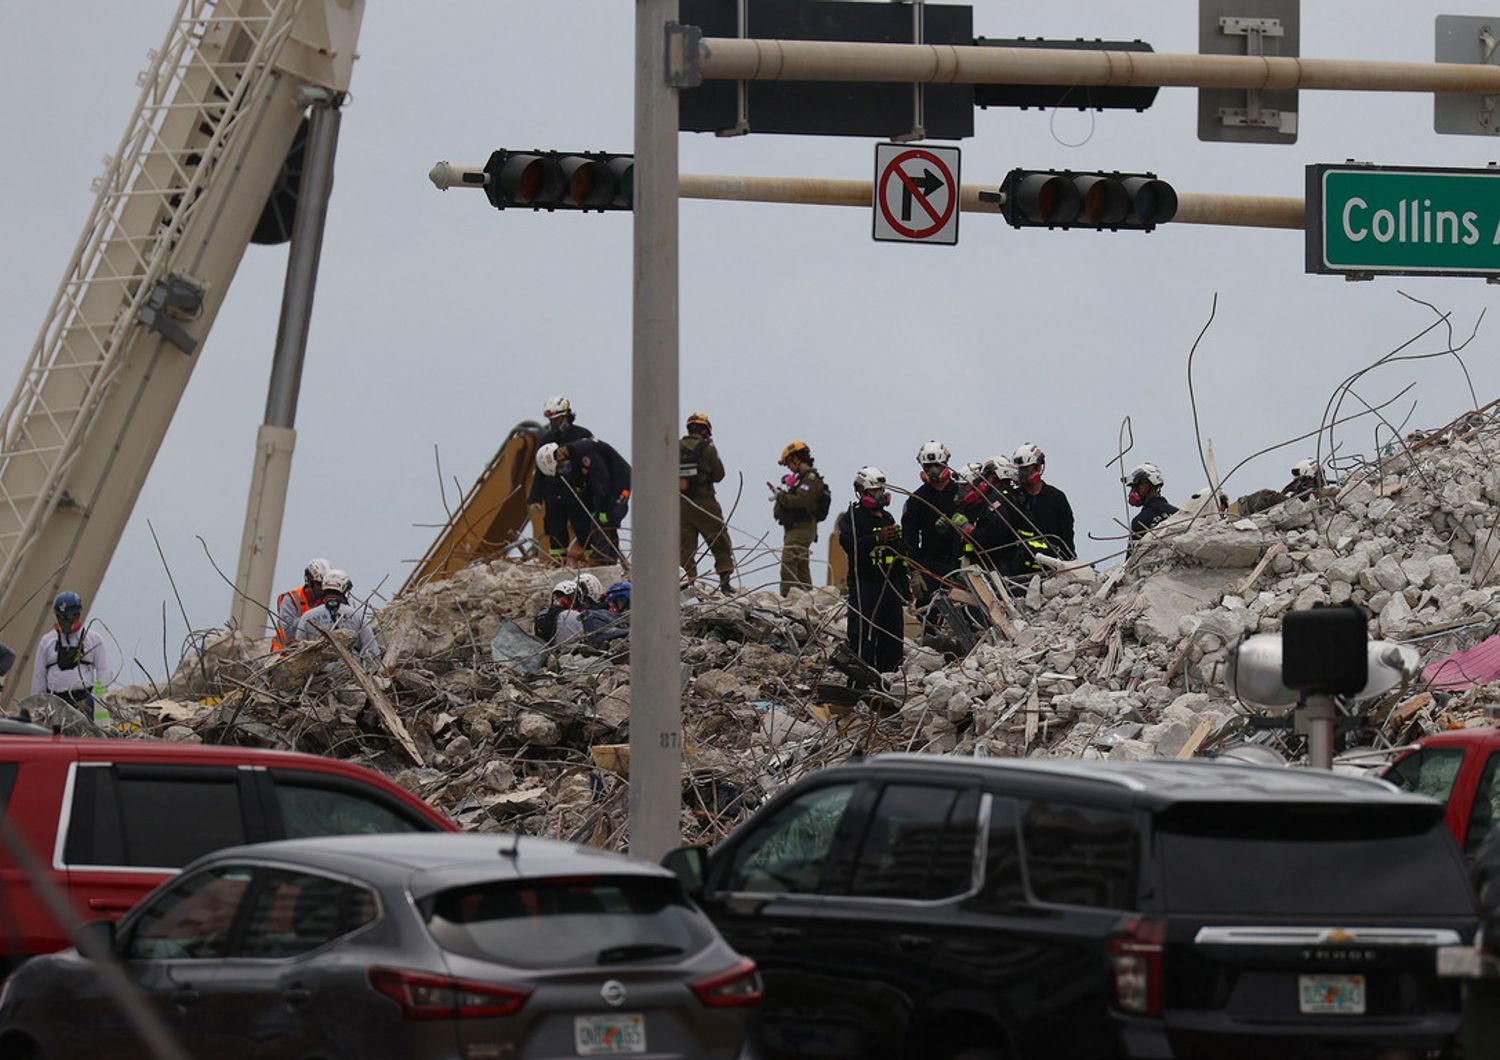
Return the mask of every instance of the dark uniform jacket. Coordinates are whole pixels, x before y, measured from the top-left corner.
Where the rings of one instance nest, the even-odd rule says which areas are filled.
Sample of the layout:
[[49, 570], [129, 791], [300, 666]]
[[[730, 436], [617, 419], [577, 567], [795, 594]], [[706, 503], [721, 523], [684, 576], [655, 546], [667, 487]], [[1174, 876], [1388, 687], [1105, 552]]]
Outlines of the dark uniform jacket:
[[[528, 499], [529, 504], [542, 503], [553, 504], [570, 498], [560, 477], [538, 474], [534, 475]], [[566, 445], [593, 437], [590, 430], [570, 423], [563, 427], [554, 421], [548, 425], [541, 435], [539, 446], [551, 443]]]
[[951, 517], [957, 512], [962, 495], [960, 486], [951, 480], [947, 488], [941, 490], [926, 481], [908, 497], [902, 512], [901, 522], [907, 556], [934, 575], [945, 575], [957, 568], [963, 552], [963, 539], [952, 525]]
[[960, 514], [968, 519], [970, 526], [967, 536], [968, 551], [971, 559], [1008, 577], [1021, 575], [1034, 565], [1030, 563], [1029, 554], [1022, 544], [1020, 529], [1027, 524], [1011, 490], [999, 494], [989, 488], [971, 493], [978, 497], [961, 506]]
[[[683, 495], [692, 499], [714, 498], [715, 494], [714, 484], [724, 480], [725, 470], [712, 440], [688, 435], [680, 439], [680, 474], [690, 482]], [[685, 474], [690, 467], [693, 471], [692, 475]]]
[[839, 518], [837, 529], [839, 541], [847, 556], [851, 596], [856, 593], [856, 583], [888, 582], [901, 597], [907, 596], [907, 567], [901, 555], [902, 541], [899, 526], [886, 508], [869, 508], [856, 502]]
[[1145, 500], [1139, 512], [1132, 520], [1130, 526], [1130, 535], [1133, 540], [1139, 539], [1148, 531], [1179, 510], [1158, 493]]
[[1016, 497], [1025, 516], [1029, 519], [1030, 523], [1025, 529], [1041, 534], [1045, 537], [1050, 553], [1060, 560], [1072, 560], [1076, 558], [1076, 549], [1074, 541], [1074, 515], [1064, 492], [1048, 483], [1043, 483], [1039, 492], [1034, 496], [1018, 490]]
[[798, 476], [796, 484], [776, 494], [773, 507], [773, 515], [779, 526], [788, 527], [804, 523], [816, 523], [819, 500], [822, 493], [827, 487], [814, 467], [807, 467]]
[[567, 476], [573, 488], [588, 506], [592, 516], [607, 515], [616, 526], [626, 510], [631, 480], [631, 467], [610, 444], [592, 438], [569, 443], [569, 455], [572, 466]]

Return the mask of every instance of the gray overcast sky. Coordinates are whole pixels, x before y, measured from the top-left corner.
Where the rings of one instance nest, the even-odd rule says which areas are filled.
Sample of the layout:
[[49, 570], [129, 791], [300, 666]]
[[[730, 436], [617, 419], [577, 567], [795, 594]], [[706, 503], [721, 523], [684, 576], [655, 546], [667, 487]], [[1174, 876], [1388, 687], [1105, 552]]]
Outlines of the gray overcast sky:
[[[682, 411], [709, 411], [730, 475], [746, 478], [737, 524], [756, 535], [772, 531], [764, 485], [786, 440], [806, 437], [842, 503], [855, 467], [873, 461], [898, 484], [915, 485], [915, 448], [935, 436], [968, 461], [1032, 440], [1048, 451], [1048, 478], [1070, 493], [1083, 533], [1109, 534], [1124, 510], [1111, 459], [1122, 416], [1133, 417], [1136, 458], [1159, 462], [1174, 500], [1200, 485], [1184, 359], [1218, 295], [1218, 315], [1196, 358], [1200, 418], [1223, 471], [1254, 450], [1315, 427], [1336, 382], [1429, 324], [1432, 312], [1401, 297], [1402, 290], [1452, 312], [1461, 335], [1496, 298], [1482, 280], [1394, 278], [1359, 284], [1304, 274], [1301, 232], [1170, 225], [1150, 235], [1014, 230], [995, 217], [965, 215], [956, 249], [874, 245], [866, 209], [689, 202], [682, 204]], [[436, 159], [480, 165], [495, 146], [631, 149], [633, 4], [601, 1], [369, 3], [342, 138], [297, 426], [299, 433], [277, 584], [294, 585], [307, 557], [326, 554], [363, 588], [398, 585], [443, 516], [432, 449], [440, 449], [450, 500], [472, 481], [514, 422], [537, 417], [547, 395], [567, 393], [585, 424], [629, 452], [630, 217], [495, 213], [477, 193], [436, 193], [424, 176]], [[0, 382], [19, 374], [92, 201], [89, 184], [119, 140], [138, 94], [133, 78], [164, 35], [174, 0], [7, 4], [0, 76], [4, 263], [0, 265]], [[249, 249], [92, 611], [146, 667], [161, 671], [163, 601], [172, 660], [185, 631], [145, 523], [154, 523], [195, 627], [223, 622], [230, 600], [194, 535], [232, 575], [279, 307], [286, 248]], [[1165, 88], [1144, 114], [983, 110], [963, 151], [964, 182], [999, 181], [1011, 166], [1152, 169], [1186, 192], [1302, 195], [1305, 164], [1354, 158], [1388, 164], [1480, 166], [1500, 156], [1484, 138], [1435, 135], [1430, 95], [1302, 92], [1300, 141], [1293, 147], [1199, 143], [1194, 90]], [[976, 2], [975, 32], [990, 36], [1143, 38], [1165, 53], [1197, 51], [1197, 4], [1187, 0], [1141, 4]], [[1321, 0], [1303, 5], [1303, 56], [1430, 62], [1437, 13], [1486, 13], [1416, 0]], [[870, 140], [683, 135], [683, 171], [870, 178]], [[1444, 422], [1469, 401], [1451, 362], [1431, 361], [1378, 374], [1362, 392], [1376, 402], [1420, 376], [1415, 424]], [[1468, 358], [1481, 402], [1500, 395], [1495, 322], [1484, 324]], [[1231, 493], [1282, 484], [1300, 446], [1254, 462], [1227, 486]], [[1359, 427], [1349, 445], [1370, 451], [1371, 428]], [[1115, 546], [1082, 541], [1085, 557], [1103, 556]]]

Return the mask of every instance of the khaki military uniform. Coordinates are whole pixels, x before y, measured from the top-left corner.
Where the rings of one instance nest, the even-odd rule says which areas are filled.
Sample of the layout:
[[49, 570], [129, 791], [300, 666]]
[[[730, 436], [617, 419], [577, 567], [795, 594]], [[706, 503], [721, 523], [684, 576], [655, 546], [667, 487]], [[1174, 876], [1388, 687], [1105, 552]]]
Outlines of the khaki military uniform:
[[681, 476], [688, 484], [682, 495], [680, 541], [680, 564], [689, 578], [697, 575], [695, 558], [700, 539], [706, 542], [713, 556], [715, 573], [721, 575], [732, 572], [734, 568], [732, 545], [723, 514], [715, 493], [714, 484], [725, 479], [725, 469], [713, 443], [709, 440], [688, 435], [680, 440], [680, 471], [685, 472], [694, 467], [695, 474]]
[[785, 598], [793, 588], [811, 588], [810, 554], [811, 546], [817, 539], [817, 511], [821, 492], [827, 489], [816, 469], [809, 467], [799, 474], [797, 484], [776, 495], [773, 512], [776, 521], [785, 528], [780, 568], [780, 594]]

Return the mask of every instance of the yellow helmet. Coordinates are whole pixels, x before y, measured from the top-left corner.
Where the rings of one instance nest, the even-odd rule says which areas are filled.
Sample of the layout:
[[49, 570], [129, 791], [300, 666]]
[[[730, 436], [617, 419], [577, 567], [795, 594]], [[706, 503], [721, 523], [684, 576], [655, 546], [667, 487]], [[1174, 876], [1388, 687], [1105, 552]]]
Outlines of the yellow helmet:
[[799, 439], [788, 443], [784, 448], [778, 463], [785, 466], [793, 455], [803, 453], [810, 457], [810, 449], [807, 443]]
[[711, 432], [712, 426], [710, 421], [706, 414], [699, 412], [694, 412], [687, 417], [686, 425], [689, 430], [695, 427], [701, 427]]

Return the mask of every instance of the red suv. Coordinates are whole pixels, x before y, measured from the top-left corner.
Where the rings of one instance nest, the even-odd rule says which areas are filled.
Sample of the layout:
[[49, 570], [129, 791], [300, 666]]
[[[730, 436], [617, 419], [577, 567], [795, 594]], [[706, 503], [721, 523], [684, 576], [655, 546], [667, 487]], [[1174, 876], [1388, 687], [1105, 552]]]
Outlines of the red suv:
[[1492, 726], [1440, 732], [1423, 738], [1382, 772], [1383, 778], [1403, 789], [1434, 798], [1446, 804], [1445, 821], [1468, 857], [1474, 857], [1493, 824], [1500, 823], [1500, 730]]
[[[275, 839], [350, 834], [459, 830], [453, 822], [398, 786], [370, 770], [341, 761], [297, 753], [136, 740], [0, 735], [0, 806], [84, 920], [116, 919], [159, 883], [193, 859], [220, 848]], [[32, 955], [58, 950], [72, 943], [10, 856], [0, 858], [0, 975]]]

